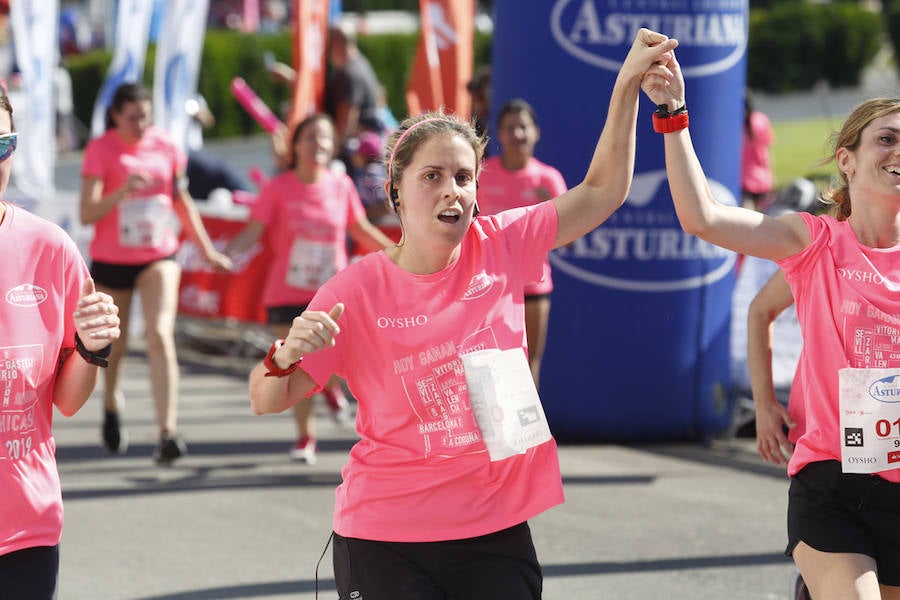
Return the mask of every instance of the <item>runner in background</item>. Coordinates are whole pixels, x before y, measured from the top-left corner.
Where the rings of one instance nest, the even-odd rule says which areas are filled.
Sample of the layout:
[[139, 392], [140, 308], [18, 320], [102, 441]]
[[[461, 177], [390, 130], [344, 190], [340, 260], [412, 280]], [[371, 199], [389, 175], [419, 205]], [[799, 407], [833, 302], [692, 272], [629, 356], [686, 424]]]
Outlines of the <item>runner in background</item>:
[[[348, 175], [329, 170], [337, 139], [330, 117], [319, 114], [308, 117], [295, 128], [291, 141], [291, 163], [288, 170], [273, 177], [261, 191], [246, 227], [232, 239], [225, 252], [234, 257], [262, 238], [273, 250], [273, 263], [269, 268], [262, 298], [275, 337], [286, 337], [293, 321], [304, 311], [320, 286], [330, 277], [348, 265], [347, 235], [364, 251], [381, 250], [393, 242], [368, 221], [353, 182]], [[299, 437], [289, 452], [292, 458], [311, 464], [316, 463], [316, 435], [312, 398], [307, 396], [293, 407]], [[333, 378], [321, 390], [333, 415], [340, 422], [348, 420], [350, 408], [339, 378]]]
[[177, 430], [178, 386], [178, 367], [174, 337], [181, 267], [173, 258], [180, 244], [176, 226], [177, 219], [186, 235], [194, 240], [211, 268], [225, 271], [231, 269], [231, 261], [213, 247], [187, 188], [185, 173], [186, 157], [164, 133], [151, 125], [151, 96], [148, 90], [136, 84], [124, 84], [117, 89], [107, 112], [106, 132], [88, 143], [82, 160], [81, 223], [94, 225], [94, 235], [90, 244], [91, 272], [99, 290], [111, 295], [120, 309], [122, 336], [113, 344], [109, 368], [105, 370], [103, 444], [112, 453], [126, 452], [128, 437], [119, 417], [125, 403], [118, 384], [126, 348], [131, 302], [135, 291], [140, 295], [146, 327], [146, 350], [160, 439], [153, 458], [160, 464], [170, 464], [186, 453], [187, 447]]
[[[501, 154], [487, 159], [479, 182], [479, 206], [485, 215], [492, 215], [511, 208], [533, 205], [559, 196], [567, 189], [564, 179], [557, 169], [534, 158], [534, 149], [540, 138], [540, 130], [533, 106], [521, 99], [512, 99], [500, 109], [497, 120], [497, 136], [501, 149]], [[528, 284], [525, 289], [525, 313], [529, 364], [536, 387], [539, 382], [542, 357], [545, 349], [553, 285], [549, 259], [545, 257], [543, 271], [539, 279]]]

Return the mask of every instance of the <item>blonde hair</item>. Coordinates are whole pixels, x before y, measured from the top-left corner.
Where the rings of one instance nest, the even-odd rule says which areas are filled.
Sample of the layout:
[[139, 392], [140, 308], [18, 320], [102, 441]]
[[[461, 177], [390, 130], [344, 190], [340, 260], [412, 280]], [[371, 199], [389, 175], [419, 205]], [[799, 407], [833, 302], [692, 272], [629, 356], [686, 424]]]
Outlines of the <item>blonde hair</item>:
[[[874, 98], [858, 104], [845, 121], [840, 131], [834, 133], [831, 137], [832, 152], [821, 164], [827, 164], [837, 159], [838, 150], [844, 148], [854, 152], [859, 146], [861, 133], [872, 121], [895, 112], [900, 112], [900, 98]], [[834, 215], [840, 220], [845, 220], [850, 216], [852, 208], [847, 174], [840, 172], [841, 184], [837, 186], [830, 186], [821, 197], [824, 203], [836, 207], [828, 212]]]

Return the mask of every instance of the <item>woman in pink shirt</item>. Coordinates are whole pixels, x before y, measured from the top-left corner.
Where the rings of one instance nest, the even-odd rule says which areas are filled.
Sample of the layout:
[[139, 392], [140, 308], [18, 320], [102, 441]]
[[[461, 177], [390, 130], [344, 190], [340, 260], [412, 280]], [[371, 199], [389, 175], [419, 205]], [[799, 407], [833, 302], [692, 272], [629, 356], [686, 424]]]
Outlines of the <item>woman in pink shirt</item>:
[[743, 207], [760, 210], [765, 208], [766, 199], [772, 192], [774, 185], [771, 148], [775, 140], [774, 133], [770, 120], [765, 114], [754, 109], [750, 90], [746, 90], [744, 98], [744, 123], [742, 141], [741, 186]]
[[[900, 599], [900, 459], [897, 427], [900, 406], [893, 400], [900, 359], [897, 330], [900, 323], [900, 103], [900, 98], [879, 98], [860, 103], [849, 116], [837, 136], [832, 156], [841, 174], [842, 184], [829, 195], [845, 220], [799, 212], [773, 217], [752, 210], [719, 204], [712, 195], [692, 146], [686, 117], [670, 122], [665, 134], [666, 163], [674, 204], [683, 229], [709, 242], [742, 253], [777, 261], [792, 289], [804, 343], [791, 391], [790, 417], [802, 427], [789, 462], [788, 554], [794, 559], [814, 599]], [[666, 105], [671, 113], [685, 106], [684, 79], [673, 53], [670, 60], [653, 66], [644, 77], [642, 88], [656, 105]], [[769, 454], [778, 456], [780, 441], [772, 438]]]
[[[328, 115], [319, 114], [308, 117], [298, 124], [292, 136], [289, 169], [273, 178], [262, 190], [247, 225], [226, 247], [226, 255], [235, 256], [265, 236], [265, 241], [274, 251], [261, 300], [267, 311], [268, 322], [277, 338], [286, 337], [294, 318], [303, 312], [321, 285], [348, 264], [347, 235], [366, 252], [383, 249], [393, 242], [367, 220], [353, 180], [349, 176], [329, 170], [336, 144], [334, 127]], [[311, 398], [304, 398], [293, 407], [299, 437], [290, 452], [292, 458], [312, 464], [316, 461], [316, 441]], [[343, 420], [349, 407], [339, 379], [334, 377], [322, 391], [336, 419]]]
[[[600, 225], [625, 201], [633, 173], [637, 106], [641, 76], [654, 61], [666, 60], [673, 43], [642, 28], [616, 79], [604, 127], [583, 182], [552, 200], [476, 218], [476, 193], [485, 143], [468, 123], [440, 112], [407, 119], [390, 138], [385, 189], [401, 221], [404, 235], [398, 245], [365, 256], [326, 281], [289, 331], [250, 374], [251, 407], [256, 414], [282, 412], [326, 384], [334, 372], [345, 378], [358, 403], [356, 426], [360, 439], [352, 448], [335, 496], [333, 561], [340, 599], [453, 598], [536, 599], [541, 597], [542, 575], [527, 520], [564, 501], [555, 441], [546, 426], [527, 363], [524, 297], [526, 284], [540, 277], [547, 251], [569, 243]], [[484, 411], [487, 401], [512, 401], [512, 395], [529, 399], [518, 411]], [[504, 452], [493, 444], [513, 429], [516, 451]], [[499, 384], [518, 390], [516, 394], [490, 393]], [[494, 427], [491, 417], [511, 416]]]
[[[485, 160], [479, 183], [479, 206], [483, 214], [491, 215], [520, 206], [530, 206], [557, 197], [567, 189], [564, 179], [558, 170], [534, 158], [534, 148], [540, 138], [540, 131], [535, 112], [529, 103], [521, 99], [512, 99], [501, 108], [497, 120], [497, 134], [501, 147], [501, 154]], [[545, 259], [541, 278], [527, 285], [525, 291], [525, 314], [529, 364], [534, 381], [538, 385], [542, 358], [545, 346], [553, 285], [549, 259]]]
[[[110, 296], [95, 290], [83, 260], [73, 241], [57, 226], [0, 199], [0, 253], [4, 257], [0, 277], [0, 597], [14, 599], [49, 600], [56, 597], [63, 512], [61, 489], [55, 458], [56, 443], [52, 434], [53, 405], [65, 416], [74, 415], [88, 399], [96, 383], [98, 366], [105, 366], [112, 342], [119, 336], [117, 309]], [[0, 196], [6, 191], [17, 138], [8, 97], [0, 91]]]
[[147, 353], [160, 438], [154, 459], [161, 464], [170, 464], [186, 452], [186, 445], [177, 431], [178, 373], [174, 333], [181, 267], [173, 258], [180, 244], [175, 222], [194, 240], [211, 266], [219, 270], [230, 270], [230, 260], [214, 248], [192, 199], [187, 191], [186, 156], [172, 143], [164, 132], [151, 126], [151, 97], [149, 91], [136, 84], [124, 84], [116, 90], [107, 114], [107, 132], [89, 142], [85, 150], [82, 169], [81, 218], [83, 224], [94, 224], [94, 236], [90, 245], [91, 273], [99, 289], [111, 295], [121, 310], [121, 327], [123, 334], [113, 346], [109, 368], [105, 371], [103, 443], [110, 452], [121, 453], [128, 447], [125, 431], [120, 425], [121, 395], [117, 385], [126, 348], [131, 300], [136, 290], [140, 295], [146, 325]]

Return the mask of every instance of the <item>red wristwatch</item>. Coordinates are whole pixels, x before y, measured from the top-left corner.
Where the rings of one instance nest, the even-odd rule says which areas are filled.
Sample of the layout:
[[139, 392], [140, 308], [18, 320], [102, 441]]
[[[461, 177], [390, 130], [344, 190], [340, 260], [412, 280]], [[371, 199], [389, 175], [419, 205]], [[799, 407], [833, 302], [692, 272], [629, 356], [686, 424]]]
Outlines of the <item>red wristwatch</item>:
[[278, 367], [274, 360], [274, 354], [284, 343], [284, 339], [279, 339], [274, 341], [267, 354], [264, 359], [263, 363], [267, 371], [265, 377], [281, 377], [288, 376], [296, 370], [302, 361], [302, 357], [284, 369]]
[[669, 113], [666, 104], [658, 105], [658, 109], [653, 115], [653, 123], [654, 131], [658, 133], [668, 133], [677, 131], [687, 128], [689, 124], [689, 116], [685, 105], [671, 113]]

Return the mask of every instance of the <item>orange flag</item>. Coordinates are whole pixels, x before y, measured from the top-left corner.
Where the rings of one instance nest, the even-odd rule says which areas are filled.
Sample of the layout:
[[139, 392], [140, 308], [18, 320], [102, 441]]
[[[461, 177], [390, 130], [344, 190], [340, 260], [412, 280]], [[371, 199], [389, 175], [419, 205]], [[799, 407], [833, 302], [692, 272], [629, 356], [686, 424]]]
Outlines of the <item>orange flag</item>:
[[466, 85], [472, 75], [473, 59], [475, 0], [420, 0], [421, 29], [418, 47], [406, 93], [407, 108], [410, 115], [416, 115], [442, 107], [467, 119], [470, 114], [470, 100]]
[[293, 0], [294, 54], [294, 67], [296, 72], [288, 124], [289, 131], [307, 116], [321, 109], [324, 95], [326, 67], [326, 47], [328, 31], [329, 0]]

